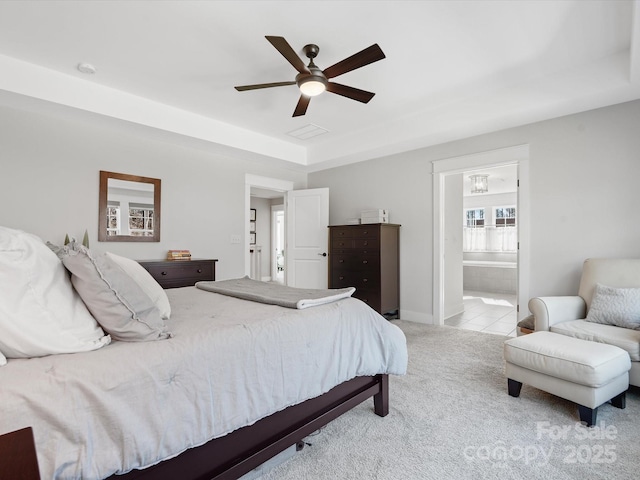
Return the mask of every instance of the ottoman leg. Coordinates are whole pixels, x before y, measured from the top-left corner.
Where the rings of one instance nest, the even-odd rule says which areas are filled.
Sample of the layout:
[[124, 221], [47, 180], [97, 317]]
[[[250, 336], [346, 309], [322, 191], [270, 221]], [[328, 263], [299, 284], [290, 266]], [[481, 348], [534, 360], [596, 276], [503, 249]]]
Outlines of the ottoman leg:
[[587, 423], [585, 424], [589, 427], [593, 426], [596, 422], [597, 412], [597, 407], [592, 409], [593, 408], [586, 407], [578, 404], [579, 416], [581, 421]]
[[508, 394], [513, 397], [519, 397], [522, 386], [522, 383], [511, 379], [508, 379]]
[[625, 409], [626, 405], [626, 391], [611, 399], [611, 404], [615, 407], [619, 408], [620, 409]]

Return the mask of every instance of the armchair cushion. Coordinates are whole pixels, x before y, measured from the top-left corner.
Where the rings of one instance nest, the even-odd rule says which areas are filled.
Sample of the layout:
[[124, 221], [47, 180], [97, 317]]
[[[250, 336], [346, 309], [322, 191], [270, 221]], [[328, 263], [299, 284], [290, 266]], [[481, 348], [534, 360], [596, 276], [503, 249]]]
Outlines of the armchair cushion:
[[596, 284], [595, 291], [586, 319], [587, 321], [597, 323], [633, 329], [640, 329], [640, 288], [617, 288]]
[[551, 327], [549, 331], [580, 339], [613, 345], [623, 349], [628, 352], [631, 360], [635, 362], [640, 362], [640, 331], [628, 329], [607, 325], [594, 323], [583, 320], [576, 320], [572, 321], [562, 322]]

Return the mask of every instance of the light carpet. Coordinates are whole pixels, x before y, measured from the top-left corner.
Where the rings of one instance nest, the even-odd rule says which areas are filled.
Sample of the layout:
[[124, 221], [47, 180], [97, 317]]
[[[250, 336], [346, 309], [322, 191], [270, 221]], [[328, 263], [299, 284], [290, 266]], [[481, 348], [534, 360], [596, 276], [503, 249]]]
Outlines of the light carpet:
[[640, 389], [633, 387], [627, 394], [627, 408], [621, 411], [607, 403], [599, 408], [596, 427], [589, 429], [580, 425], [575, 404], [524, 384], [519, 399], [507, 395], [507, 381], [503, 373], [503, 343], [507, 337], [463, 330], [450, 327], [435, 327], [403, 321], [393, 321], [406, 333], [409, 351], [408, 374], [402, 377], [390, 376], [390, 414], [382, 419], [373, 413], [373, 401], [369, 400], [330, 423], [317, 434], [306, 439], [311, 444], [285, 462], [263, 475], [260, 480], [338, 479], [580, 479], [636, 479], [640, 461]]

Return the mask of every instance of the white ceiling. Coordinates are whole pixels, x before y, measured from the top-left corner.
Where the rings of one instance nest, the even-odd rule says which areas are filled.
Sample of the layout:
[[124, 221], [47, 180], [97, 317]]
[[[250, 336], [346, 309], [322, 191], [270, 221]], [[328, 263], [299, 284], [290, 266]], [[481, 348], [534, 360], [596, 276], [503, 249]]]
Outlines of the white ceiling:
[[[204, 148], [265, 161], [276, 160], [308, 172], [640, 98], [640, 5], [638, 0], [354, 1], [3, 1], [0, 7], [0, 104], [118, 123], [146, 133]], [[296, 86], [237, 92], [234, 85], [294, 80], [296, 71], [263, 36], [283, 36], [302, 57], [302, 46], [313, 42], [321, 48], [315, 63], [323, 69], [377, 42], [388, 58], [336, 78], [337, 82], [377, 93], [367, 105], [328, 92], [312, 99], [306, 116], [291, 118], [299, 96]], [[303, 141], [286, 133], [313, 124], [329, 132]], [[81, 74], [76, 67], [81, 62], [89, 62], [98, 69], [95, 75]]]

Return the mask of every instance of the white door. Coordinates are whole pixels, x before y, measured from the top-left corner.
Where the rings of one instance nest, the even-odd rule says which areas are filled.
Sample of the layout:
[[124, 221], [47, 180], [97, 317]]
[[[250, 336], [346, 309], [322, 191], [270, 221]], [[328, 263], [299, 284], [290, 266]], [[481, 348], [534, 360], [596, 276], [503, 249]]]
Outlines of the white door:
[[300, 288], [328, 288], [328, 232], [329, 208], [329, 188], [324, 188], [288, 191], [286, 195], [286, 218], [287, 242], [285, 259], [286, 263], [285, 270], [287, 285]]

